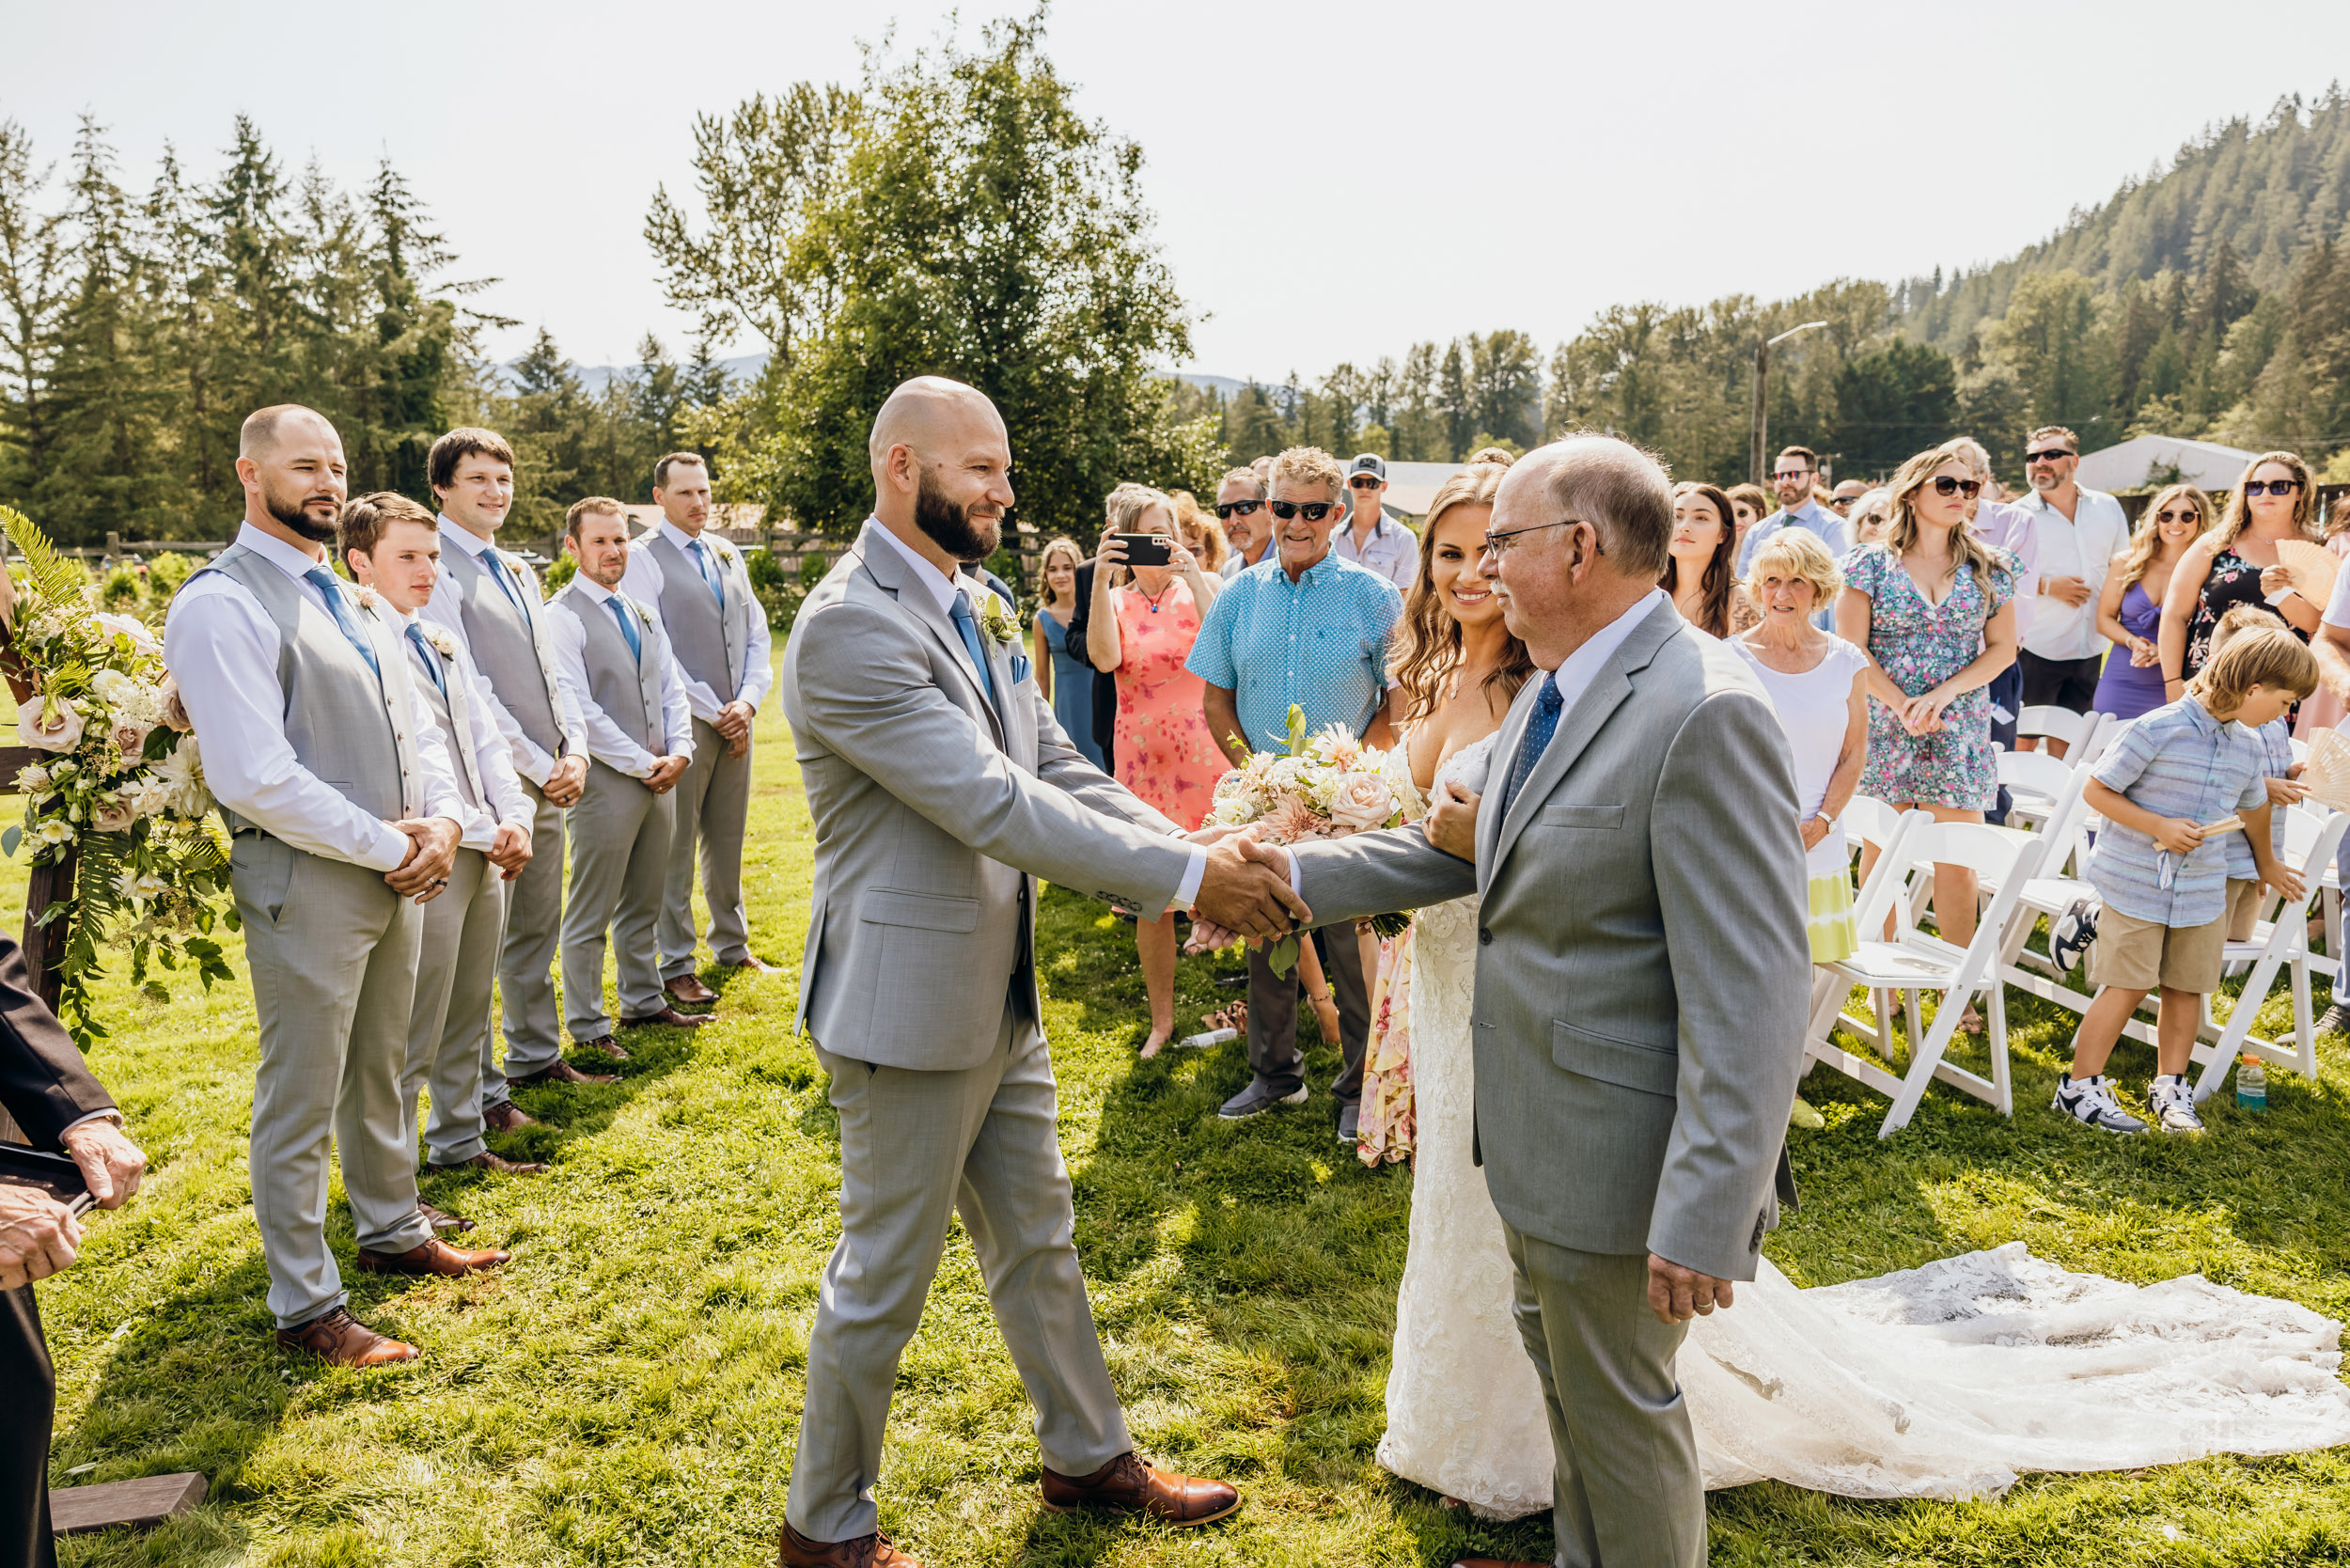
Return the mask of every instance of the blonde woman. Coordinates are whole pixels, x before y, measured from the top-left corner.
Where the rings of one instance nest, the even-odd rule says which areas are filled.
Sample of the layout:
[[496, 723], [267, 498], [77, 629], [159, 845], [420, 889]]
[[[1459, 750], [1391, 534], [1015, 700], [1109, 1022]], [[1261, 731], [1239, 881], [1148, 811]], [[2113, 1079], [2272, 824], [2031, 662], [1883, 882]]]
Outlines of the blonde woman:
[[1071, 628], [1077, 601], [1076, 584], [1084, 557], [1076, 542], [1064, 535], [1046, 543], [1040, 563], [1043, 587], [1032, 629], [1034, 670], [1053, 706], [1055, 716], [1073, 745], [1098, 768], [1106, 764], [1091, 734], [1091, 693], [1094, 672], [1080, 648], [1071, 646]]
[[1167, 493], [1175, 504], [1178, 536], [1197, 558], [1213, 595], [1221, 588], [1221, 571], [1230, 550], [1221, 529], [1202, 510], [1192, 493], [1178, 488]]
[[2145, 511], [2128, 545], [2113, 558], [2099, 601], [2095, 628], [2115, 645], [2103, 665], [2092, 710], [2131, 720], [2166, 703], [2158, 640], [2166, 595], [2176, 570], [2210, 525], [2210, 500], [2195, 485], [2174, 484], [2158, 493]]
[[2166, 700], [2177, 700], [2211, 655], [2212, 637], [2221, 618], [2235, 604], [2267, 604], [2306, 643], [2319, 627], [2324, 608], [2290, 591], [2290, 584], [2278, 563], [2277, 543], [2293, 539], [2315, 540], [2315, 487], [2310, 466], [2295, 453], [2280, 450], [2263, 453], [2252, 460], [2232, 494], [2218, 524], [2194, 543], [2172, 575], [2164, 601], [2159, 645]]

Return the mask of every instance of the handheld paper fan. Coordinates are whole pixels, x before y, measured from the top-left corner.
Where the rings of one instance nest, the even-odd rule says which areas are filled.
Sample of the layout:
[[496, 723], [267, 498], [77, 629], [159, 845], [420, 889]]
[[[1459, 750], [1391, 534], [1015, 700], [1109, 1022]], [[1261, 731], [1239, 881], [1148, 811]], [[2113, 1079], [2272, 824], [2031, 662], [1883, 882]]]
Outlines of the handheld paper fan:
[[2323, 608], [2329, 601], [2342, 560], [2323, 545], [2305, 540], [2294, 539], [2279, 541], [2277, 548], [2279, 562], [2290, 577], [2294, 590], [2304, 599]]
[[2321, 729], [2312, 733], [2309, 758], [2297, 781], [2309, 787], [2312, 801], [2335, 810], [2350, 812], [2350, 741], [2334, 729]]

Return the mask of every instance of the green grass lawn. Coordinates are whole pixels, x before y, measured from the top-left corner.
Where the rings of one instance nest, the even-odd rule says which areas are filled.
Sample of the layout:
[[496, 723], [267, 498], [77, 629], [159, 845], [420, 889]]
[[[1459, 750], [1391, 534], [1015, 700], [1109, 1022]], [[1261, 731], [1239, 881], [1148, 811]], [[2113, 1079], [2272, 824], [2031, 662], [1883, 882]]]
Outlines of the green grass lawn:
[[[111, 991], [116, 1034], [94, 1059], [154, 1162], [148, 1188], [127, 1212], [96, 1219], [82, 1263], [40, 1291], [62, 1389], [52, 1480], [62, 1485], [190, 1468], [211, 1478], [208, 1504], [166, 1529], [69, 1540], [62, 1557], [75, 1564], [747, 1564], [774, 1560], [817, 1286], [836, 1229], [836, 1126], [812, 1052], [791, 1033], [791, 978], [730, 978], [717, 1026], [645, 1036], [623, 1081], [604, 1089], [528, 1090], [524, 1104], [552, 1123], [500, 1147], [554, 1164], [540, 1180], [430, 1179], [426, 1196], [481, 1221], [476, 1238], [514, 1250], [509, 1268], [462, 1281], [389, 1282], [351, 1272], [354, 1309], [424, 1350], [414, 1366], [354, 1374], [274, 1349], [244, 1165], [255, 1032], [249, 991], [181, 989], [168, 1005]], [[1311, 1102], [1236, 1127], [1213, 1113], [1247, 1077], [1240, 1046], [1136, 1060], [1145, 1012], [1130, 933], [1098, 906], [1056, 890], [1042, 908], [1049, 1010], [1083, 1253], [1112, 1369], [1146, 1453], [1240, 1483], [1248, 1503], [1230, 1523], [1189, 1533], [1043, 1513], [1026, 1408], [960, 1232], [902, 1370], [880, 1497], [884, 1528], [930, 1564], [1444, 1564], [1463, 1551], [1548, 1558], [1547, 1525], [1481, 1526], [1372, 1464], [1409, 1210], [1410, 1173], [1365, 1170], [1332, 1139], [1334, 1050], [1313, 1046]], [[2202, 1141], [2106, 1138], [2062, 1125], [2046, 1108], [2070, 1016], [2020, 997], [2015, 1121], [1939, 1086], [1890, 1146], [1873, 1138], [1883, 1102], [1823, 1072], [1807, 1082], [1830, 1126], [1794, 1138], [1806, 1202], [1768, 1247], [1799, 1284], [1832, 1283], [2020, 1238], [2061, 1264], [2146, 1282], [2190, 1270], [2342, 1316], [2350, 1308], [2343, 1178], [2350, 1144], [2350, 1062], [2330, 1040], [2320, 1083], [2273, 1074], [2269, 1114], [2256, 1122], [2220, 1105]], [[2350, 1452], [2217, 1461], [2107, 1477], [2031, 1477], [1996, 1503], [1853, 1503], [1764, 1483], [1713, 1497], [1716, 1562], [2095, 1564], [2336, 1561], [2350, 1556]], [[748, 884], [758, 949], [795, 967], [806, 919], [810, 833], [779, 719], [763, 720]], [[1184, 963], [1180, 1012], [1186, 1026], [1223, 997], [1231, 960]], [[348, 1271], [353, 1243], [338, 1194], [329, 1222]], [[2151, 1055], [2126, 1043], [2116, 1071], [2142, 1083]]]

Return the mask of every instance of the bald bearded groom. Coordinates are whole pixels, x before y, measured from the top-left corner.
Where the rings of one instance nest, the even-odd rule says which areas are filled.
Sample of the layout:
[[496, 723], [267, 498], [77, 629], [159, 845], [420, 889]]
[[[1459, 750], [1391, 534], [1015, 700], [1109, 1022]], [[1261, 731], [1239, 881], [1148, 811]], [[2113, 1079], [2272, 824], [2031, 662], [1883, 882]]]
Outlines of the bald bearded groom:
[[1085, 760], [1053, 720], [1002, 601], [956, 569], [995, 550], [1012, 496], [1008, 432], [993, 403], [970, 386], [924, 377], [899, 386], [879, 413], [869, 443], [877, 501], [856, 542], [804, 604], [788, 644], [779, 683], [818, 841], [800, 1005], [840, 1117], [842, 1236], [826, 1268], [808, 1349], [806, 1396], [778, 1556], [791, 1568], [915, 1568], [879, 1531], [873, 1491], [899, 1356], [917, 1325], [954, 1211], [961, 1210], [1011, 1356], [1036, 1412], [1045, 1507], [1119, 1509], [1178, 1525], [1206, 1524], [1239, 1507], [1231, 1486], [1156, 1469], [1136, 1457], [1103, 1358], [1073, 1244], [1072, 1190], [1056, 1137], [1056, 1087], [1042, 1025], [1032, 932], [1037, 876], [1152, 911], [1193, 902], [1205, 917], [1262, 936], [1286, 931], [1302, 907], [1282, 878], [1243, 857], [1230, 838], [1194, 839]]

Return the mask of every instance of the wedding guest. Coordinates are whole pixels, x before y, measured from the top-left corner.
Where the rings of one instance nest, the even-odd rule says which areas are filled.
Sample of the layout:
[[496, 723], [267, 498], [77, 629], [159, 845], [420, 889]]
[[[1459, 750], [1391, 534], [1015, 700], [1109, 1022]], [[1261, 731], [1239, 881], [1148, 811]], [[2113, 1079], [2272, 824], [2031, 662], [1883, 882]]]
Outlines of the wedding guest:
[[1230, 549], [1218, 573], [1228, 580], [1263, 559], [1272, 541], [1271, 514], [1264, 510], [1266, 489], [1262, 478], [1252, 468], [1237, 468], [1228, 471], [1219, 483], [1215, 511]]
[[1870, 489], [1864, 482], [1856, 479], [1847, 479], [1837, 482], [1825, 506], [1839, 516], [1850, 523], [1854, 505]]
[[[1111, 526], [1097, 561], [1089, 650], [1091, 665], [1113, 675], [1118, 689], [1118, 782], [1187, 831], [1202, 826], [1225, 764], [1202, 715], [1202, 679], [1185, 666], [1214, 589], [1195, 557], [1177, 539], [1175, 507], [1169, 495], [1129, 483], [1114, 490], [1105, 504]], [[1175, 914], [1170, 910], [1154, 918], [1136, 912], [1136, 945], [1146, 986], [1151, 1027], [1139, 1055], [1153, 1058], [1174, 1032]], [[1126, 565], [1128, 543], [1117, 534], [1152, 534], [1170, 540], [1171, 565]]]
[[[616, 941], [621, 1028], [657, 1022], [696, 1027], [711, 1015], [677, 1012], [665, 996], [654, 938], [672, 861], [674, 813], [671, 796], [693, 764], [696, 732], [682, 669], [675, 660], [660, 618], [622, 588], [630, 556], [625, 509], [615, 499], [588, 496], [567, 512], [564, 546], [579, 564], [572, 580], [550, 603], [550, 635], [560, 673], [584, 713], [591, 764], [585, 792], [574, 811], [571, 875], [560, 946], [568, 1032], [580, 1048], [617, 1061], [628, 1057], [613, 1039], [615, 1021], [604, 1009], [603, 979], [607, 928]], [[581, 1074], [586, 1082], [611, 1082], [609, 1074]]]
[[2295, 453], [2274, 450], [2255, 456], [2235, 486], [2218, 523], [2191, 544], [2167, 588], [2158, 641], [2167, 700], [2177, 700], [2210, 656], [2211, 636], [2228, 609], [2237, 604], [2267, 604], [2269, 594], [2284, 596], [2271, 606], [2305, 643], [2318, 630], [2325, 610], [2292, 591], [2290, 579], [2279, 565], [2277, 544], [2290, 539], [2314, 540], [2315, 486], [2308, 464]]
[[1746, 541], [1751, 530], [1772, 508], [1769, 499], [1759, 484], [1741, 483], [1728, 488], [1725, 493], [1731, 500], [1734, 525], [1738, 535], [1741, 558], [1745, 556]]
[[[434, 589], [442, 550], [435, 516], [403, 495], [385, 492], [349, 501], [339, 515], [337, 547], [370, 612], [384, 622], [403, 651], [420, 722], [432, 724], [456, 765], [452, 774], [466, 812], [446, 890], [426, 906], [401, 1087], [405, 1143], [415, 1148], [420, 1097], [430, 1084], [431, 1118], [423, 1131], [429, 1172], [468, 1168], [503, 1174], [535, 1174], [543, 1165], [508, 1162], [487, 1149], [481, 1105], [504, 907], [503, 888], [529, 864], [535, 806], [525, 793], [492, 711], [494, 701], [452, 633], [417, 614]], [[435, 1231], [468, 1231], [472, 1222], [423, 1203]]]
[[241, 429], [236, 470], [245, 494], [246, 513], [231, 545], [188, 578], [170, 604], [164, 645], [230, 836], [230, 873], [255, 993], [259, 1052], [250, 1137], [250, 1177], [278, 1343], [350, 1367], [412, 1359], [416, 1352], [352, 1318], [326, 1231], [331, 1143], [337, 1143], [362, 1272], [454, 1276], [506, 1262], [504, 1250], [460, 1251], [438, 1240], [418, 1205], [415, 1143], [406, 1140], [400, 1096], [423, 921], [418, 903], [446, 890], [465, 812], [437, 732], [415, 717], [405, 653], [327, 562], [346, 492], [344, 450], [331, 423], [308, 408], [279, 404], [250, 415]]
[[1881, 542], [1889, 525], [1889, 494], [1882, 486], [1868, 491], [1855, 502], [1851, 516], [1852, 541], [1854, 547]]
[[[2239, 720], [2261, 743], [2264, 754], [2263, 775], [2269, 812], [2269, 841], [2271, 856], [2280, 862], [2285, 851], [2285, 807], [2305, 800], [2309, 790], [2297, 782], [2303, 766], [2295, 758], [2287, 719], [2280, 716], [2260, 723]], [[2227, 942], [2249, 942], [2254, 934], [2260, 906], [2260, 875], [2248, 826], [2246, 832], [2219, 835], [2226, 859], [2229, 886]], [[2212, 638], [2215, 660], [2230, 643], [2249, 631], [2282, 632], [2285, 625], [2269, 607], [2238, 604], [2224, 615]], [[2311, 935], [2322, 934], [2322, 922], [2317, 922]]]
[[1474, 450], [1465, 461], [1465, 465], [1471, 466], [1486, 463], [1497, 463], [1506, 468], [1515, 461], [1515, 455], [1509, 448], [1499, 446], [1489, 446]]
[[[1290, 707], [1300, 708], [1308, 733], [1334, 723], [1362, 736], [1383, 718], [1388, 639], [1401, 611], [1401, 596], [1390, 582], [1332, 553], [1329, 537], [1345, 520], [1344, 471], [1335, 458], [1316, 447], [1286, 449], [1273, 463], [1267, 507], [1273, 515], [1275, 565], [1243, 573], [1210, 607], [1186, 666], [1205, 682], [1203, 710], [1211, 735], [1235, 766], [1258, 750], [1287, 752]], [[1252, 1082], [1219, 1109], [1223, 1119], [1245, 1119], [1308, 1097], [1295, 1039], [1297, 978], [1275, 974], [1262, 949], [1249, 954], [1248, 1032]], [[1369, 1014], [1369, 983], [1350, 933], [1328, 943], [1325, 960], [1341, 1023], [1343, 1066], [1334, 1084], [1341, 1141], [1355, 1138]]]
[[779, 972], [751, 952], [742, 888], [744, 844], [753, 765], [753, 723], [774, 679], [768, 623], [736, 546], [709, 528], [714, 515], [710, 470], [697, 453], [669, 452], [654, 464], [652, 494], [664, 517], [632, 545], [622, 590], [657, 620], [681, 671], [693, 724], [692, 764], [671, 792], [672, 842], [658, 939], [665, 989], [678, 1004], [698, 1008], [716, 1002], [718, 995], [695, 974], [697, 931], [692, 902], [697, 864], [710, 915], [709, 946], [720, 966], [763, 974]]
[[1201, 508], [1190, 491], [1176, 489], [1167, 493], [1176, 506], [1178, 536], [1198, 562], [1202, 572], [1212, 580], [1211, 587], [1218, 587], [1223, 579], [1222, 566], [1230, 552], [1222, 531]]
[[507, 1133], [535, 1123], [510, 1098], [510, 1085], [578, 1081], [576, 1072], [562, 1060], [560, 1024], [552, 975], [560, 933], [568, 808], [579, 800], [588, 768], [585, 726], [575, 703], [559, 682], [545, 631], [543, 596], [535, 572], [522, 557], [496, 549], [495, 535], [510, 515], [516, 458], [506, 441], [491, 431], [464, 426], [436, 439], [427, 458], [427, 475], [438, 506], [443, 548], [438, 578], [422, 615], [447, 630], [490, 688], [494, 720], [533, 806], [531, 862], [503, 889], [505, 924], [496, 963], [505, 1065], [495, 1060], [496, 1036], [483, 1039], [483, 1115], [488, 1129]]
[[[1951, 442], [1905, 461], [1889, 484], [1891, 522], [1886, 542], [1854, 551], [1844, 564], [1837, 630], [1844, 639], [1867, 651], [1871, 703], [1868, 754], [1860, 790], [1904, 810], [1917, 806], [1942, 822], [1980, 822], [1996, 798], [1998, 784], [1986, 686], [2014, 657], [2013, 572], [1975, 536], [1967, 521], [1967, 505], [1981, 492], [1961, 442]], [[1964, 866], [1937, 863], [1934, 872], [1935, 916], [1943, 939], [1964, 947], [1973, 936], [1977, 910], [1976, 877]], [[1863, 849], [1863, 879], [1875, 858], [1872, 844]]]
[[1365, 567], [1396, 585], [1400, 592], [1409, 588], [1418, 571], [1418, 540], [1408, 528], [1386, 516], [1383, 506], [1386, 486], [1385, 460], [1377, 453], [1357, 455], [1347, 467], [1349, 521], [1332, 535], [1332, 549], [1342, 558]]
[[[2330, 684], [2323, 684], [2301, 704], [2295, 724], [2295, 734], [2307, 744], [2319, 729], [2339, 728], [2350, 713], [2350, 707]], [[2350, 562], [2350, 493], [2337, 497], [2322, 525], [2322, 541], [2338, 561]], [[2350, 843], [2344, 844], [2343, 858], [2350, 861]], [[2336, 581], [2341, 582], [2343, 573], [2338, 569]], [[2330, 625], [2330, 612], [2324, 620]]]
[[2090, 710], [2130, 720], [2165, 704], [2157, 640], [2164, 600], [2173, 572], [2210, 524], [2209, 501], [2198, 487], [2181, 482], [2160, 491], [2149, 505], [2128, 546], [2114, 557], [2106, 573], [2098, 605], [2098, 629], [2116, 648], [2105, 662]]
[[1081, 650], [1069, 647], [1069, 635], [1079, 572], [1084, 564], [1081, 551], [1073, 540], [1063, 536], [1047, 542], [1040, 562], [1044, 585], [1032, 630], [1034, 668], [1059, 723], [1073, 746], [1096, 767], [1105, 767], [1104, 757], [1092, 738], [1092, 688], [1096, 674]]
[[1684, 620], [1716, 637], [1728, 637], [1755, 624], [1760, 618], [1745, 588], [1737, 582], [1734, 559], [1738, 546], [1728, 496], [1711, 484], [1685, 483], [1675, 488], [1673, 530], [1668, 562], [1659, 582]]
[[[2026, 575], [2037, 593], [2021, 634], [2022, 702], [2031, 706], [2055, 706], [2077, 713], [2090, 712], [2109, 644], [2097, 626], [2098, 606], [2109, 564], [2129, 539], [2130, 527], [2122, 505], [2111, 495], [2077, 485], [2079, 441], [2067, 427], [2045, 426], [2032, 431], [2027, 442], [2027, 472], [2033, 493], [2015, 506], [2029, 516], [2038, 557]], [[2065, 745], [2051, 739], [2049, 752], [2061, 758]]]
[[[2032, 629], [2038, 565], [2037, 535], [2033, 514], [2022, 508], [2005, 505], [1998, 499], [1999, 488], [1987, 448], [1972, 438], [1960, 438], [1969, 470], [1982, 486], [1968, 518], [1976, 536], [2008, 561], [2017, 585], [2013, 604], [2019, 647]], [[2020, 659], [1995, 677], [1987, 689], [1992, 713], [1992, 740], [2003, 749], [2031, 749], [2038, 738], [2019, 738], [2019, 720], [2027, 698]], [[2002, 785], [1989, 819], [2004, 824], [2013, 801]], [[2063, 742], [2050, 741], [2052, 755], [2063, 755]]]
[[1782, 448], [1775, 460], [1772, 484], [1779, 508], [1755, 524], [1740, 544], [1739, 573], [1744, 577], [1761, 542], [1782, 528], [1802, 526], [1821, 538], [1833, 556], [1841, 557], [1847, 550], [1850, 534], [1845, 520], [1820, 505], [1811, 495], [1818, 472], [1818, 457], [1809, 447], [1792, 446]]

